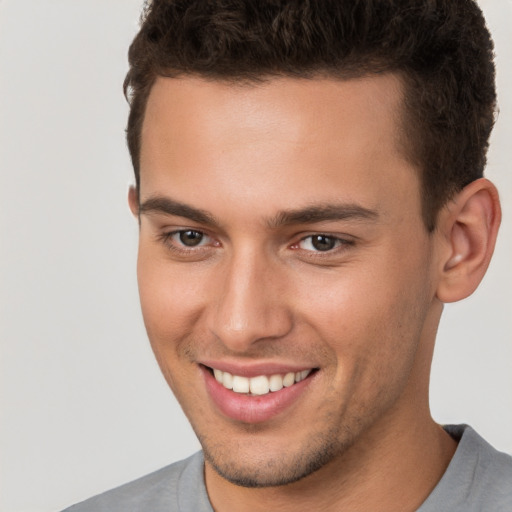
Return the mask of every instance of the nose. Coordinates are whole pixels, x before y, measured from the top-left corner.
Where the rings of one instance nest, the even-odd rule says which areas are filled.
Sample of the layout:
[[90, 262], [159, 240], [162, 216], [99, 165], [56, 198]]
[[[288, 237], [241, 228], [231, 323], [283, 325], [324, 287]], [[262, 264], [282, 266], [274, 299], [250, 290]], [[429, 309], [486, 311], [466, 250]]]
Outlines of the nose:
[[285, 276], [279, 265], [259, 253], [247, 252], [233, 257], [223, 267], [219, 276], [220, 285], [215, 293], [216, 297], [209, 313], [209, 329], [230, 351], [240, 353], [246, 352], [256, 343], [265, 340], [276, 340], [286, 335], [292, 328], [292, 314], [286, 303]]

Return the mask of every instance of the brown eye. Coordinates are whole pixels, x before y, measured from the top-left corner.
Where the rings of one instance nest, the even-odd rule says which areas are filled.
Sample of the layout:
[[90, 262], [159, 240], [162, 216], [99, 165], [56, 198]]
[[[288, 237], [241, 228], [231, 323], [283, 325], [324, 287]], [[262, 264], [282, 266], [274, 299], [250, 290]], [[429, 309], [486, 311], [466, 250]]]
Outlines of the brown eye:
[[334, 249], [338, 243], [338, 239], [324, 235], [320, 234], [318, 235], [313, 235], [311, 238], [311, 245], [315, 250], [320, 251], [328, 251]]
[[203, 242], [204, 235], [202, 232], [191, 230], [179, 231], [179, 239], [182, 244], [188, 247], [195, 247], [201, 244], [202, 240]]
[[320, 233], [318, 234], [310, 235], [303, 238], [295, 247], [313, 253], [326, 253], [332, 251], [334, 252], [339, 249], [345, 246], [351, 246], [353, 242], [337, 236], [329, 235]]

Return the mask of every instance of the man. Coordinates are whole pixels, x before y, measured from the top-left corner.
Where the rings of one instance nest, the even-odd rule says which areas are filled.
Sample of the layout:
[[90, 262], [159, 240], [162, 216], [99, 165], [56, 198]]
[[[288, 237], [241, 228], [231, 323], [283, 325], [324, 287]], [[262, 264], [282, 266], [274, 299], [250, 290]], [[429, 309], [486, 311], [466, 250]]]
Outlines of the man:
[[136, 177], [128, 202], [140, 225], [138, 276], [142, 308], [149, 339], [163, 373], [201, 442], [202, 453], [69, 509], [73, 511], [266, 511], [270, 510], [375, 511], [503, 511], [512, 509], [512, 459], [494, 450], [468, 426], [437, 426], [430, 414], [428, 400], [429, 373], [436, 332], [444, 303], [461, 300], [475, 291], [489, 264], [501, 219], [497, 189], [482, 174], [496, 105], [491, 41], [479, 8], [470, 0], [346, 1], [155, 1], [146, 10], [140, 31], [129, 50], [130, 68], [125, 84], [131, 106], [127, 135]]

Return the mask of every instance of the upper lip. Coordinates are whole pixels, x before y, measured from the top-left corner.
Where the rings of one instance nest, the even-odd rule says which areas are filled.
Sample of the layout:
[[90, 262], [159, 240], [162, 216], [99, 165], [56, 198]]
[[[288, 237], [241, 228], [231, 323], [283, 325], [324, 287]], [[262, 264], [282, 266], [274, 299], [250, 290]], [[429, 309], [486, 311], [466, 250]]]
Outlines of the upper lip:
[[204, 366], [214, 369], [217, 369], [231, 374], [250, 378], [262, 375], [266, 375], [285, 374], [293, 372], [297, 372], [316, 368], [316, 365], [295, 363], [275, 362], [265, 362], [239, 363], [220, 360], [207, 360], [199, 362]]

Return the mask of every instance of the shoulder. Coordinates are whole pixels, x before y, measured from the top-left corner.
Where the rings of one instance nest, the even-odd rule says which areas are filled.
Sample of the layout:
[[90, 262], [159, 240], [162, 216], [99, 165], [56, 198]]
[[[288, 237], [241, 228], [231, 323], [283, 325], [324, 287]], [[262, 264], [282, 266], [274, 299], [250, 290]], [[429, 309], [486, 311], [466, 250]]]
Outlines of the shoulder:
[[512, 456], [497, 450], [486, 441], [468, 425], [446, 426], [445, 429], [455, 437], [460, 436], [459, 447], [456, 453], [461, 465], [473, 467], [474, 471], [473, 477], [475, 481], [481, 481], [492, 487], [502, 487], [512, 499]]
[[85, 501], [67, 508], [64, 512], [139, 512], [151, 510], [153, 512], [169, 512], [180, 510], [180, 495], [184, 490], [187, 497], [191, 493], [200, 494], [203, 487], [205, 496], [203, 473], [203, 454], [200, 451], [187, 459], [177, 462], [131, 482], [93, 497]]
[[421, 512], [427, 512], [437, 510], [444, 510], [469, 512], [485, 510], [487, 512], [504, 512], [512, 510], [512, 457], [495, 449], [470, 427], [466, 425], [452, 425], [444, 427], [446, 431], [459, 442], [457, 450], [444, 475], [431, 495], [420, 509]]

